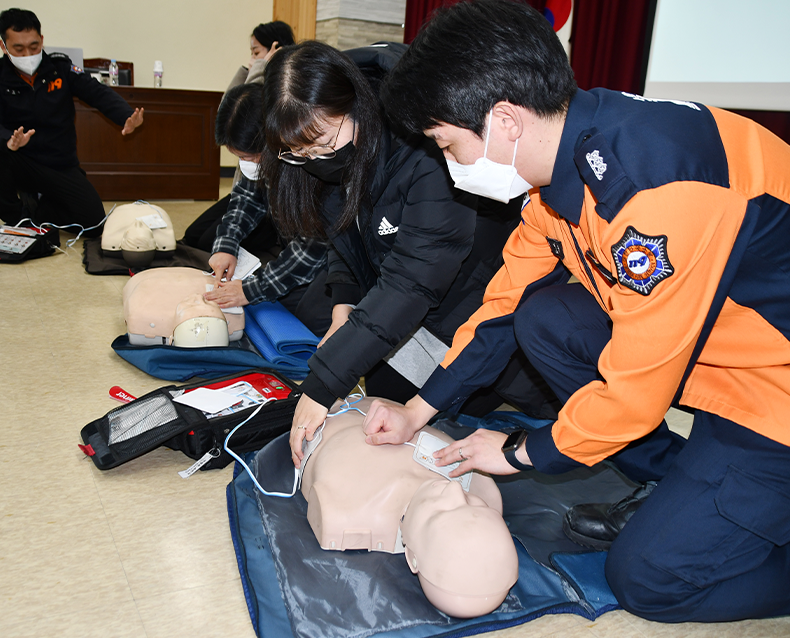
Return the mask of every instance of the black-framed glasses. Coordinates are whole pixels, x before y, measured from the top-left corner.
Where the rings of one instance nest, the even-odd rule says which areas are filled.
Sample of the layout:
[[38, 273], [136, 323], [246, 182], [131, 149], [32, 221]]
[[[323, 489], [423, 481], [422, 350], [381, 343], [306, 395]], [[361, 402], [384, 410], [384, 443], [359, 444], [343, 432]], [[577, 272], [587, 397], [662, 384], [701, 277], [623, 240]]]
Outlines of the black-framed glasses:
[[344, 114], [333, 142], [329, 144], [312, 146], [302, 151], [281, 150], [278, 155], [278, 159], [293, 165], [303, 165], [310, 159], [326, 160], [334, 158], [336, 155], [335, 147], [339, 138], [339, 135], [345, 120], [346, 115]]

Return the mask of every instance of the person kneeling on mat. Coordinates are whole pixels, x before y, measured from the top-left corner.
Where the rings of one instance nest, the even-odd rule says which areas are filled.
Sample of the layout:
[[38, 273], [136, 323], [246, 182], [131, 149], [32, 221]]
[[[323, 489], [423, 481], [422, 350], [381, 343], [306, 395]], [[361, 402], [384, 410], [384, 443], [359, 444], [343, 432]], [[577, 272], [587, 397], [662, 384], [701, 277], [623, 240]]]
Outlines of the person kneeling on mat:
[[[790, 272], [790, 146], [751, 120], [702, 104], [654, 99], [602, 89], [578, 90], [565, 51], [547, 20], [528, 5], [507, 0], [471, 0], [439, 11], [419, 34], [381, 88], [386, 110], [408, 130], [425, 133], [441, 147], [458, 187], [476, 193], [507, 190], [520, 180], [529, 195], [520, 223], [504, 250], [505, 265], [490, 283], [482, 306], [458, 332], [444, 361], [406, 407], [378, 404], [369, 411], [365, 428], [371, 444], [405, 442], [438, 411], [458, 404], [475, 388], [490, 382], [518, 350], [532, 362], [564, 404], [554, 424], [510, 437], [483, 429], [441, 451], [441, 465], [461, 461], [455, 474], [474, 469], [502, 475], [532, 468], [555, 474], [610, 458], [631, 480], [653, 482], [616, 507], [587, 504], [570, 509], [565, 526], [584, 544], [609, 545], [605, 576], [622, 607], [638, 616], [662, 622], [716, 622], [790, 614], [790, 354], [790, 298], [785, 273]], [[688, 442], [670, 431], [663, 418], [673, 403], [696, 411]], [[567, 285], [571, 273], [581, 282]]]

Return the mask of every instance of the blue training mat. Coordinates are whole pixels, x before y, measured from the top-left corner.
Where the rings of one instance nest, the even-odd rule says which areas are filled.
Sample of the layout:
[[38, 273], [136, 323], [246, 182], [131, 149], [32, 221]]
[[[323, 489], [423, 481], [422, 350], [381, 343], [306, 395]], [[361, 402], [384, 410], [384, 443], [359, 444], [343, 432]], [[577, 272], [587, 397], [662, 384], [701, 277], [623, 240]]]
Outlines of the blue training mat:
[[281, 304], [275, 301], [249, 305], [245, 307], [245, 332], [264, 358], [275, 364], [282, 364], [304, 369], [306, 375], [308, 371], [306, 361], [315, 353], [319, 340], [307, 327]]
[[[491, 614], [468, 620], [454, 619], [404, 593], [416, 586], [402, 555], [361, 552], [325, 552], [319, 547], [305, 519], [306, 504], [301, 494], [291, 499], [268, 498], [257, 493], [248, 474], [237, 464], [227, 491], [229, 521], [239, 569], [253, 626], [259, 638], [306, 638], [313, 635], [330, 635], [339, 638], [365, 638], [369, 636], [405, 638], [468, 636], [520, 624], [546, 614], [575, 613], [591, 620], [619, 606], [604, 578], [605, 552], [586, 552], [565, 539], [560, 527], [563, 512], [574, 503], [619, 499], [634, 487], [614, 470], [605, 466], [575, 470], [558, 478], [534, 472], [524, 472], [499, 482], [505, 510], [504, 516], [516, 541], [519, 563], [519, 579], [500, 608]], [[360, 582], [376, 582], [376, 589], [390, 587], [380, 598], [391, 602], [397, 613], [389, 614], [372, 600], [358, 600], [359, 611], [345, 606], [346, 602], [336, 601], [347, 613], [329, 613], [323, 618], [303, 614], [292, 592], [299, 589], [327, 598]], [[518, 427], [534, 428], [547, 424], [518, 413], [495, 413], [484, 419], [461, 417], [432, 424], [458, 439], [477, 427], [506, 430]], [[298, 560], [320, 566], [308, 579], [287, 571], [287, 561], [281, 558], [295, 544], [301, 547]], [[295, 533], [283, 534], [272, 526], [291, 517]], [[287, 445], [287, 438], [279, 437], [264, 452]], [[256, 453], [250, 453], [245, 460], [252, 466]], [[331, 611], [332, 600], [325, 600]]]
[[309, 371], [304, 360], [297, 366], [286, 363], [274, 363], [261, 356], [246, 336], [226, 347], [182, 348], [166, 345], [136, 346], [129, 343], [128, 334], [117, 337], [110, 346], [120, 357], [145, 372], [157, 378], [172, 381], [185, 381], [194, 377], [209, 379], [254, 368], [268, 367], [293, 379], [304, 379]]

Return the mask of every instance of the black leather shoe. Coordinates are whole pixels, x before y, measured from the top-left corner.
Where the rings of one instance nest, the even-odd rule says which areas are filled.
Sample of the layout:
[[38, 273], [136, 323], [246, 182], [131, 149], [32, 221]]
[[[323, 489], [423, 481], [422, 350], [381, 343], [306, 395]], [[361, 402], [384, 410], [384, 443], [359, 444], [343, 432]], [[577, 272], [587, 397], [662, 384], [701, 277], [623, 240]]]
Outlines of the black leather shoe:
[[635, 490], [632, 494], [613, 504], [603, 503], [579, 504], [569, 509], [563, 519], [563, 529], [567, 537], [579, 545], [597, 550], [608, 550], [611, 544], [617, 537], [624, 526], [656, 486], [657, 482], [649, 481]]

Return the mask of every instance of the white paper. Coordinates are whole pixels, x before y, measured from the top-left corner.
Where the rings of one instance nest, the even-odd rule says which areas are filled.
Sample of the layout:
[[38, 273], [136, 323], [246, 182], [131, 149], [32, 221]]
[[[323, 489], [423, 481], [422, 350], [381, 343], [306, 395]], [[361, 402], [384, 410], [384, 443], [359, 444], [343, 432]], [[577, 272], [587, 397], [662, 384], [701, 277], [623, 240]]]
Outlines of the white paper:
[[246, 278], [261, 266], [261, 262], [259, 258], [253, 255], [243, 248], [240, 245], [237, 257], [237, 263], [232, 280], [238, 280]]
[[231, 407], [218, 413], [207, 414], [207, 418], [209, 419], [234, 413], [248, 408], [266, 401], [266, 399], [249, 383], [244, 381], [217, 390], [237, 398], [239, 402]]
[[151, 229], [162, 229], [167, 228], [167, 224], [158, 212], [152, 214], [135, 218], [140, 221], [141, 221], [145, 224]]
[[241, 401], [240, 397], [230, 395], [220, 390], [216, 390], [205, 388], [198, 388], [173, 399], [174, 401], [200, 410], [209, 414], [215, 414], [227, 409]]
[[221, 309], [223, 313], [227, 314], [240, 315], [244, 313], [244, 311], [242, 307], [238, 306], [237, 307], [223, 308]]

